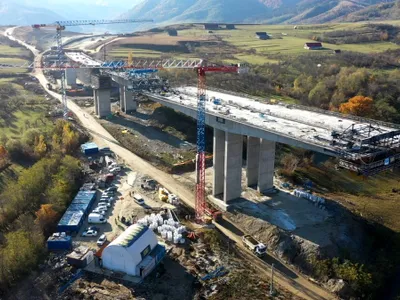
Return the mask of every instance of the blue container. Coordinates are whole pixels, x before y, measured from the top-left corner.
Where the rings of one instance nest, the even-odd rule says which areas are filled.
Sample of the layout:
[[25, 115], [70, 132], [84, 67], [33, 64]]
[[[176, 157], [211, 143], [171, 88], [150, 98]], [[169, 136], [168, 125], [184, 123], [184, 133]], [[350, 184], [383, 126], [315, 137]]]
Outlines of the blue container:
[[214, 99], [213, 102], [213, 104], [217, 105], [221, 105], [221, 100], [219, 99]]
[[75, 197], [71, 203], [72, 204], [89, 204], [89, 207], [91, 207], [96, 199], [96, 191], [80, 191]]
[[68, 209], [64, 214], [60, 221], [59, 222], [57, 227], [57, 231], [62, 232], [79, 232], [80, 228], [81, 227], [84, 220], [85, 215], [84, 211], [75, 211]]
[[59, 233], [56, 234], [48, 238], [47, 243], [47, 249], [50, 251], [69, 250], [72, 249], [72, 240], [71, 236], [62, 235]]
[[99, 151], [97, 144], [90, 142], [91, 143], [82, 144], [81, 147], [81, 151], [86, 155], [90, 155], [98, 153]]
[[96, 191], [80, 191], [75, 197], [71, 203], [70, 208], [69, 206], [68, 210], [76, 211], [80, 211], [79, 210], [83, 211], [85, 215], [87, 215], [92, 206], [96, 199]]
[[83, 213], [85, 216], [88, 215], [89, 209], [90, 211], [89, 203], [81, 203], [77, 204], [71, 204], [68, 209], [68, 211], [79, 212], [83, 212]]

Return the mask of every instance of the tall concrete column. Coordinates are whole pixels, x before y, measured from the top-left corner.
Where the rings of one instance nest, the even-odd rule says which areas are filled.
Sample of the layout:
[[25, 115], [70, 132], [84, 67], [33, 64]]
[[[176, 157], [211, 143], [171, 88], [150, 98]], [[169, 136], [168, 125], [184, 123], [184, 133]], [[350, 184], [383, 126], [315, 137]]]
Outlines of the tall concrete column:
[[274, 165], [275, 155], [275, 142], [269, 141], [261, 138], [260, 151], [259, 159], [258, 182], [258, 192], [264, 192], [273, 188]]
[[108, 89], [101, 89], [97, 90], [98, 112], [98, 117], [100, 118], [105, 117], [111, 114], [110, 95], [110, 90]]
[[247, 141], [247, 156], [246, 160], [247, 182], [247, 186], [256, 186], [258, 182], [259, 163], [260, 149], [260, 138], [256, 138], [254, 137], [248, 136]]
[[125, 105], [124, 103], [125, 108], [125, 112], [129, 112], [136, 111], [137, 108], [136, 101], [134, 101], [133, 96], [133, 91], [128, 90], [125, 86], [124, 89], [124, 97]]
[[67, 68], [65, 71], [65, 73], [67, 85], [72, 86], [76, 86], [76, 82], [77, 76], [76, 69], [71, 68]]
[[98, 105], [98, 99], [97, 90], [95, 89], [93, 89], [93, 93], [94, 107], [95, 115], [98, 115], [99, 108]]
[[119, 89], [120, 97], [120, 109], [121, 111], [125, 111], [125, 99], [124, 86], [120, 85]]
[[221, 130], [214, 128], [213, 147], [213, 168], [214, 172], [213, 173], [213, 196], [221, 195], [224, 191], [224, 168], [225, 146], [225, 132]]
[[224, 187], [224, 194], [223, 199], [225, 203], [226, 203], [241, 196], [241, 186], [242, 164], [243, 138], [243, 136], [238, 134], [234, 134], [226, 132], [225, 135], [225, 146], [224, 169], [225, 178]]

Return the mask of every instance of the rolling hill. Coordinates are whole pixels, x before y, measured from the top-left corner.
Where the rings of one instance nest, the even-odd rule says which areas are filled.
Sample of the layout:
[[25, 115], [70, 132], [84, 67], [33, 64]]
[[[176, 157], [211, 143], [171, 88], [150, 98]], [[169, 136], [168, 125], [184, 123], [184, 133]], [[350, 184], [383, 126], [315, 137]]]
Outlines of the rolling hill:
[[351, 22], [366, 21], [377, 20], [396, 20], [400, 19], [400, 2], [391, 2], [389, 3], [382, 3], [370, 6], [363, 9], [347, 15], [343, 17], [340, 21]]
[[343, 21], [347, 16], [368, 10], [368, 8], [388, 1], [384, 0], [276, 0], [177, 0], [143, 0], [119, 17], [124, 18], [153, 18], [157, 24], [166, 24], [190, 22], [223, 22], [246, 23], [261, 23], [276, 24], [280, 23], [289, 24], [310, 24]]
[[105, 0], [88, 0], [82, 3], [78, 0], [71, 0], [67, 2], [60, 2], [56, 0], [38, 1], [30, 0], [0, 0], [0, 25], [6, 25], [10, 24], [23, 25], [52, 22], [56, 20], [73, 19], [131, 18], [140, 19], [152, 19], [156, 22], [152, 24], [127, 24], [108, 28], [117, 31], [129, 31], [176, 23], [211, 22], [252, 23], [281, 24], [313, 24], [331, 22], [397, 18], [400, 14], [398, 6], [385, 0], [122, 0], [115, 4]]
[[0, 25], [30, 25], [36, 23], [50, 23], [56, 20], [64, 20], [64, 17], [46, 8], [36, 7], [23, 4], [16, 1], [0, 1]]

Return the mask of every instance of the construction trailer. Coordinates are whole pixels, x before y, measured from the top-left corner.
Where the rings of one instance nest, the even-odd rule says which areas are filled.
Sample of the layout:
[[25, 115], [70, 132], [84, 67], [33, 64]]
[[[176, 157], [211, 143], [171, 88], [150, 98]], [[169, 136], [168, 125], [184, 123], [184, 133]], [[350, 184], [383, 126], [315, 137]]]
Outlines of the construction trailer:
[[57, 227], [58, 232], [78, 233], [83, 223], [85, 218], [88, 214], [93, 204], [96, 199], [96, 191], [80, 191], [73, 200], [61, 219], [60, 220]]
[[90, 155], [98, 153], [99, 151], [97, 144], [93, 143], [94, 142], [90, 142], [81, 145], [81, 151], [86, 155]]
[[47, 247], [48, 251], [59, 251], [70, 250], [72, 247], [72, 240], [71, 236], [67, 236], [65, 232], [57, 232], [48, 238], [47, 243]]
[[74, 233], [78, 233], [83, 223], [85, 215], [83, 211], [78, 211], [70, 210], [68, 209], [60, 220], [57, 226], [57, 231], [61, 232]]

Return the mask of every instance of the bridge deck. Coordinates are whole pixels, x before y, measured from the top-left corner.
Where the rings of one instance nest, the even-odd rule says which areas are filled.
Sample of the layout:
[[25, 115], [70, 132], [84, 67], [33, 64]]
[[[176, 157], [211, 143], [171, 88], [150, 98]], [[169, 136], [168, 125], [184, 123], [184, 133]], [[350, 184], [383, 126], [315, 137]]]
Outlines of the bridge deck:
[[[389, 133], [395, 133], [399, 131], [395, 126], [389, 127], [390, 124], [380, 125], [374, 123], [370, 130], [366, 131], [362, 129], [371, 124], [367, 121], [361, 122], [339, 114], [332, 115], [328, 112], [324, 113], [301, 109], [288, 105], [260, 103], [252, 99], [242, 97], [213, 91], [208, 91], [208, 99], [210, 100], [206, 105], [206, 111], [216, 114], [220, 114], [225, 118], [235, 119], [242, 123], [247, 123], [252, 125], [278, 134], [289, 135], [298, 140], [328, 148], [336, 148], [344, 145], [339, 144], [335, 147], [332, 146], [333, 137], [331, 133], [335, 131], [341, 133], [351, 128], [354, 135], [354, 140], [356, 145], [373, 137], [385, 136]], [[193, 107], [197, 107], [197, 88], [193, 87], [183, 87], [178, 89], [180, 95], [171, 94], [166, 96], [169, 100], [178, 102], [182, 105]], [[220, 100], [222, 105], [215, 105], [211, 100], [212, 96]], [[181, 95], [183, 99], [179, 99]]]

